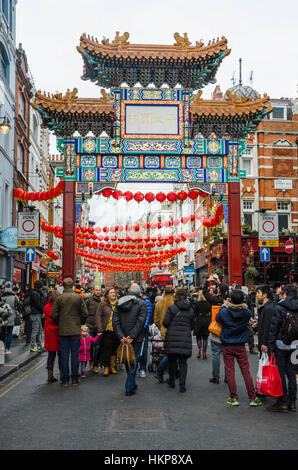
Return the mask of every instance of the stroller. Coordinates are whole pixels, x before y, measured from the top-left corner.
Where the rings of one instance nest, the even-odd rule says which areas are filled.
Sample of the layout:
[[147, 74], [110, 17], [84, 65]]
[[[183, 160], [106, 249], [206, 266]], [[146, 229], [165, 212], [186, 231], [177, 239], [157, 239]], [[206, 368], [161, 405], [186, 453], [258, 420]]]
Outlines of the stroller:
[[149, 328], [149, 334], [150, 332], [149, 341], [149, 348], [151, 345], [150, 356], [150, 361], [148, 365], [148, 371], [151, 372], [155, 372], [161, 361], [165, 355], [164, 350], [164, 341], [161, 337], [161, 334], [159, 328], [153, 323]]

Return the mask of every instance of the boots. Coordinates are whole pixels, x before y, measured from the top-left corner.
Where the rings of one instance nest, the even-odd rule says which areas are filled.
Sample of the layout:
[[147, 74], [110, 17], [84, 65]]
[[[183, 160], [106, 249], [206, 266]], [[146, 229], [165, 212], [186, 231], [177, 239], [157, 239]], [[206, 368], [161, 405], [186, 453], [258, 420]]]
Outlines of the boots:
[[201, 357], [202, 349], [200, 349], [197, 355], [197, 358], [200, 358]]
[[114, 355], [115, 356], [111, 356], [110, 361], [110, 372], [113, 374], [118, 374], [117, 370], [115, 368], [115, 362], [116, 356]]
[[108, 376], [110, 371], [109, 368], [110, 367], [104, 367], [104, 371], [102, 375], [104, 376], [102, 377], [107, 377]]
[[207, 357], [206, 352], [203, 352], [203, 359], [206, 360], [207, 360]]
[[53, 374], [53, 370], [48, 370], [48, 378], [47, 382], [48, 384], [57, 382], [57, 380], [54, 376]]

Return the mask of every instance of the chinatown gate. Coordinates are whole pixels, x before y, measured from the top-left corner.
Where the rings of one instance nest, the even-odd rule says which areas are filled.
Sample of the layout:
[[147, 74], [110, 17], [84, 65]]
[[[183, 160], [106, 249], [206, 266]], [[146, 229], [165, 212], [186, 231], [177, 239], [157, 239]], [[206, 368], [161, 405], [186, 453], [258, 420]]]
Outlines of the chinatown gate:
[[[198, 41], [193, 46], [186, 35], [174, 34], [175, 44], [169, 45], [130, 44], [128, 32], [120, 36], [118, 31], [114, 40], [104, 39], [100, 42], [83, 34], [77, 48], [83, 59], [84, 65], [82, 80], [89, 80], [102, 87], [99, 98], [81, 98], [77, 96], [77, 89], [53, 95], [37, 92], [33, 105], [41, 114], [44, 125], [57, 136], [57, 148], [64, 156], [64, 168], [57, 168], [57, 173], [64, 181], [63, 226], [63, 278], [70, 276], [75, 280], [76, 208], [85, 198], [100, 193], [107, 188], [115, 189], [118, 183], [187, 183], [190, 189], [197, 189], [221, 199], [224, 206], [225, 220], [228, 224], [228, 249], [229, 283], [236, 282], [242, 285], [241, 248], [240, 180], [239, 158], [245, 147], [245, 138], [256, 130], [258, 124], [265, 114], [272, 110], [268, 95], [257, 99], [241, 98], [228, 92], [224, 100], [203, 100], [201, 88], [209, 83], [215, 83], [215, 74], [224, 57], [230, 53], [225, 37], [211, 41], [206, 45]], [[91, 131], [94, 137], [87, 136]]]

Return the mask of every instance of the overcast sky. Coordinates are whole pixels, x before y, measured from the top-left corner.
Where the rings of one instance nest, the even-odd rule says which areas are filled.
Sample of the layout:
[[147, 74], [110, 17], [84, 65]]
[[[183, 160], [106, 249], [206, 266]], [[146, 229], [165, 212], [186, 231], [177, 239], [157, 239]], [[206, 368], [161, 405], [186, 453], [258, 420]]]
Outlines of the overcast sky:
[[[27, 55], [29, 67], [34, 78], [36, 88], [53, 93], [57, 91], [64, 92], [75, 87], [79, 90], [78, 95], [84, 97], [97, 97], [100, 89], [90, 82], [81, 80], [83, 65], [82, 59], [76, 48], [79, 43], [80, 35], [85, 32], [101, 40], [104, 36], [113, 40], [117, 31], [130, 33], [129, 42], [134, 43], [174, 44], [173, 34], [177, 31], [181, 34], [187, 32], [192, 43], [201, 40], [205, 43], [223, 35], [227, 38], [231, 54], [223, 60], [217, 74], [217, 82], [223, 91], [232, 86], [232, 78], [234, 71], [237, 84], [239, 77], [239, 58], [242, 57], [242, 80], [244, 85], [251, 85], [250, 74], [253, 70], [253, 80], [252, 85], [261, 95], [265, 92], [272, 98], [297, 96], [298, 71], [297, 36], [298, 1], [293, 0], [127, 0], [18, 0], [17, 9], [17, 44], [21, 42]], [[203, 98], [209, 99], [215, 85], [208, 85], [203, 92]]]

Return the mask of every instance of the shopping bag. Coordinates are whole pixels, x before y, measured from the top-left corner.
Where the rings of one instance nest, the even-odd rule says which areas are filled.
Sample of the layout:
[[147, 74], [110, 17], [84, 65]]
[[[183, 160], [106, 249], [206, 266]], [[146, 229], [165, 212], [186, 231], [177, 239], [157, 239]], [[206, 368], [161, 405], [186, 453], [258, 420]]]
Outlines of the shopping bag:
[[283, 395], [283, 391], [281, 379], [278, 367], [275, 360], [274, 354], [272, 354], [268, 365], [263, 366], [262, 372], [261, 395], [268, 395], [274, 397], [278, 397]]
[[257, 372], [255, 388], [257, 393], [260, 394], [261, 394], [262, 377], [263, 369], [264, 366], [269, 364], [269, 358], [267, 353], [262, 352], [261, 358], [260, 358], [258, 366], [258, 372]]
[[215, 321], [212, 321], [209, 326], [208, 329], [209, 331], [217, 336], [220, 336], [222, 328], [222, 326], [219, 322]]

